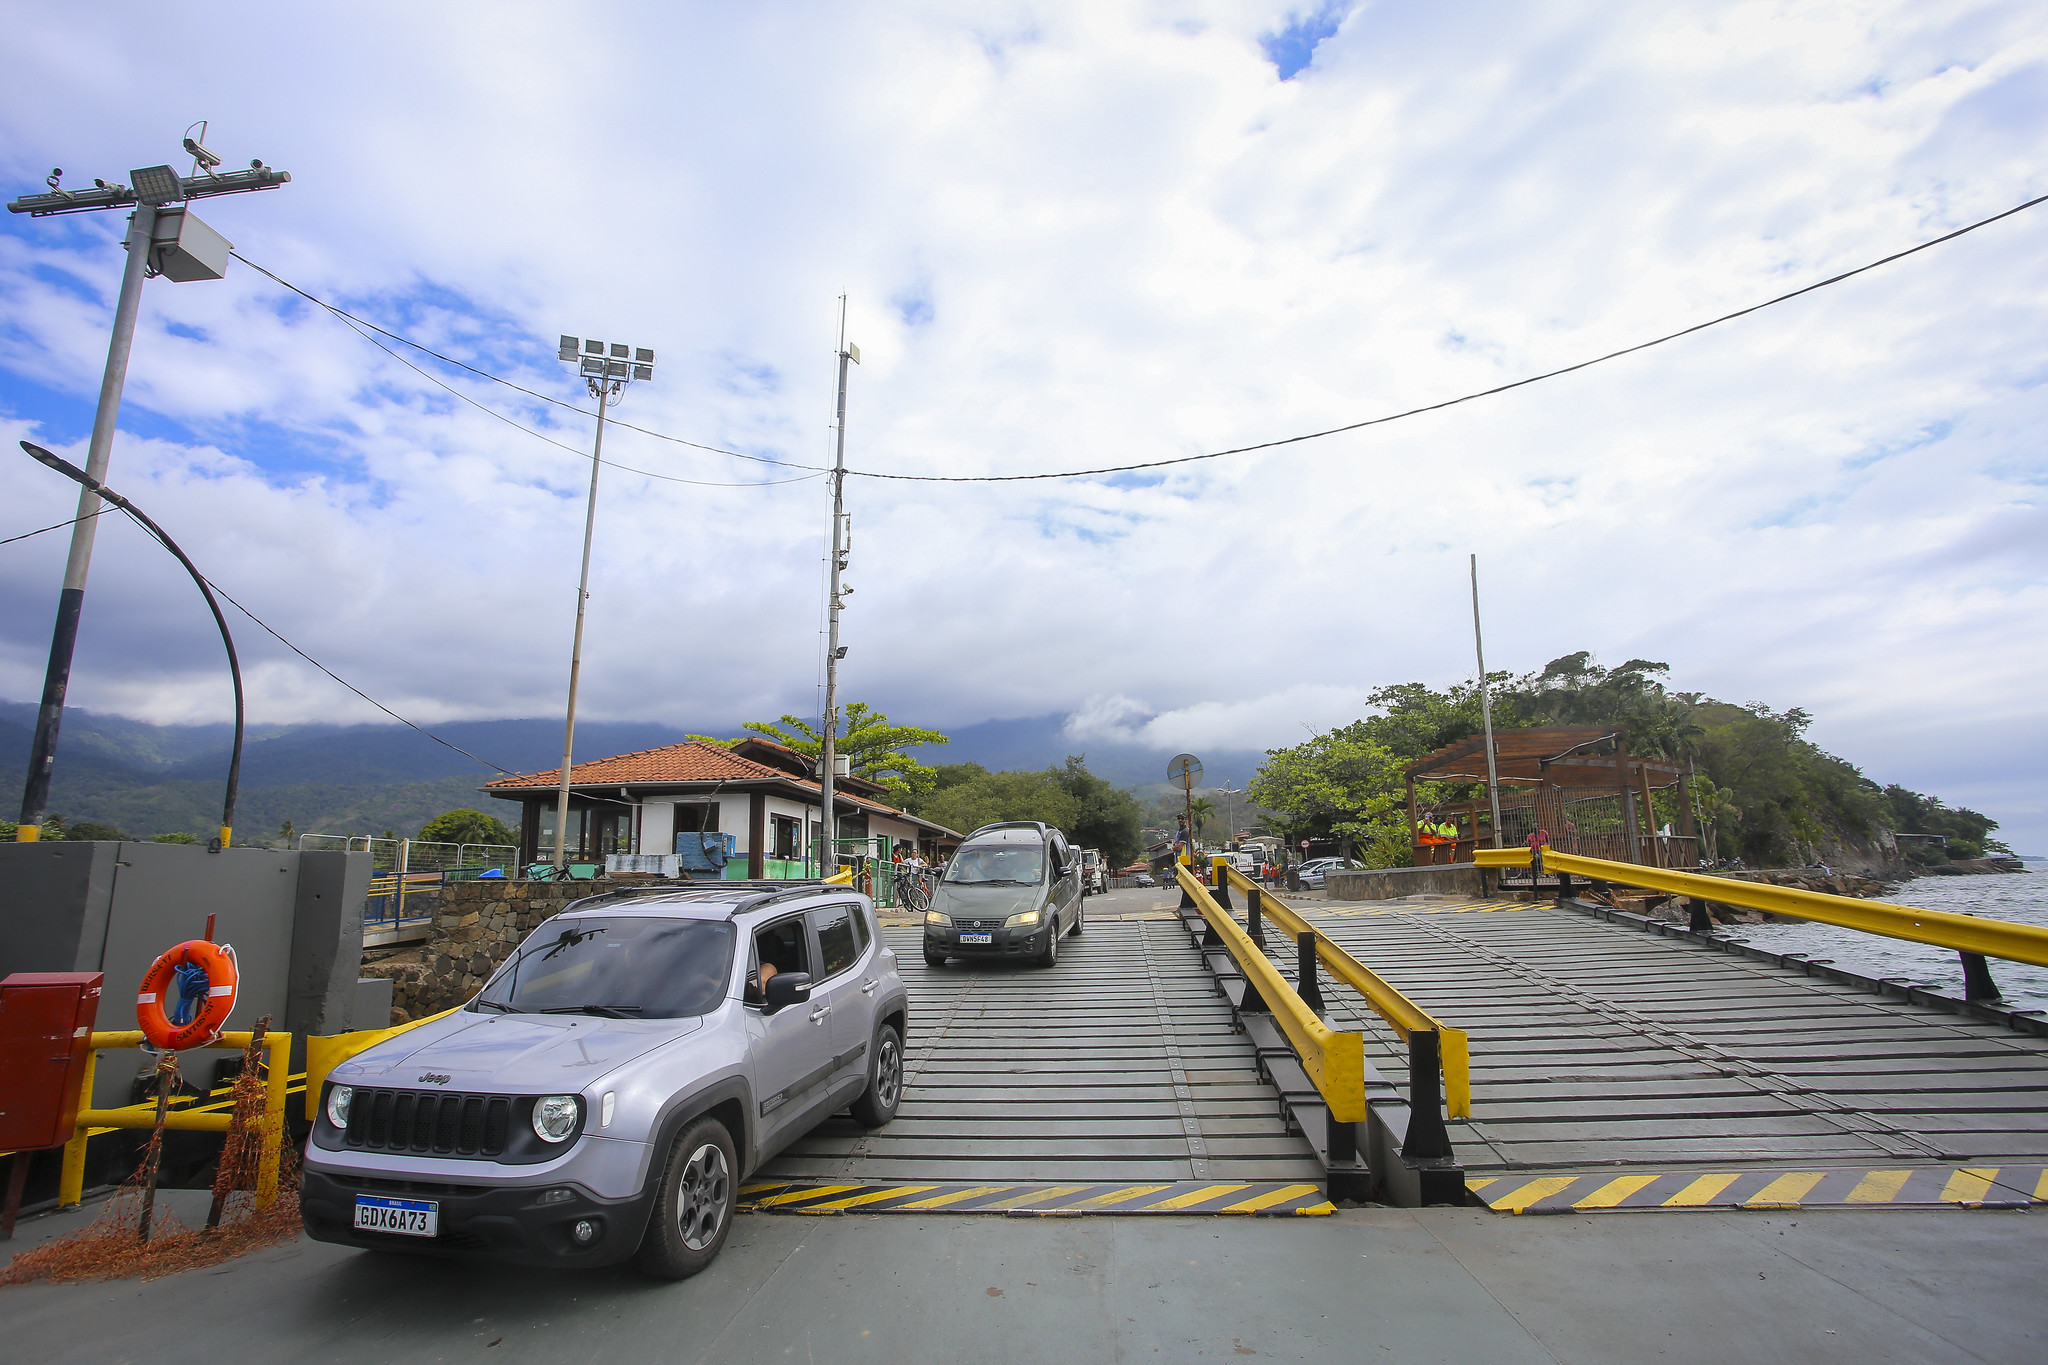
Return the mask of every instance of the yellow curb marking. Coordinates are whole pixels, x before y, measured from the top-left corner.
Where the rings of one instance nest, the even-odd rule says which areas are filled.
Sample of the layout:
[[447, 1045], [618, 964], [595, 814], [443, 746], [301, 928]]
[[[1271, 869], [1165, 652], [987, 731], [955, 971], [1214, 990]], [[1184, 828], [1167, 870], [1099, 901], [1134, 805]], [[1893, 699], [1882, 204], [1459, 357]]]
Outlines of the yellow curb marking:
[[992, 1209], [1020, 1208], [1052, 1199], [1062, 1198], [1092, 1188], [1087, 1185], [1075, 1186], [1056, 1186], [1033, 1191], [991, 1203], [985, 1207]]
[[1068, 1207], [1076, 1209], [1101, 1208], [1114, 1206], [1171, 1188], [1171, 1184], [1157, 1184], [1126, 1187], [1079, 1201]]
[[921, 1210], [942, 1208], [979, 1196], [998, 1193], [1015, 1187], [1006, 1185], [1001, 1186], [973, 1187], [957, 1190], [899, 1206], [899, 1210]]
[[1960, 1168], [1949, 1178], [1940, 1197], [1945, 1202], [1977, 1203], [1983, 1200], [1991, 1185], [1998, 1177], [2001, 1168]]
[[1185, 1209], [1234, 1192], [1251, 1188], [1250, 1184], [1226, 1184], [1207, 1186], [1144, 1206], [1148, 1210]]
[[1845, 1203], [1884, 1203], [1893, 1201], [1904, 1187], [1912, 1172], [1904, 1170], [1879, 1171], [1867, 1172], [1856, 1186], [1845, 1196]]
[[1530, 1182], [1489, 1203], [1491, 1208], [1519, 1213], [1529, 1207], [1559, 1193], [1574, 1183], [1580, 1177], [1574, 1176], [1541, 1178]]
[[920, 1193], [937, 1187], [933, 1185], [891, 1186], [842, 1199], [805, 1206], [805, 1211], [847, 1209], [908, 1194]]
[[1747, 1207], [1776, 1207], [1797, 1208], [1800, 1202], [1825, 1176], [1826, 1172], [1788, 1172], [1772, 1180], [1743, 1203]]
[[[1221, 1211], [1227, 1213], [1254, 1213], [1295, 1198], [1318, 1193], [1319, 1186], [1311, 1184], [1296, 1184], [1282, 1187], [1225, 1206]], [[1334, 1213], [1334, 1206], [1325, 1201], [1319, 1207]]]
[[773, 1206], [841, 1192], [862, 1189], [857, 1185], [832, 1185], [828, 1186], [803, 1188], [768, 1197], [758, 1201], [761, 1206]]
[[1735, 1173], [1700, 1176], [1663, 1202], [1665, 1207], [1695, 1207], [1709, 1204], [1739, 1178]]
[[1575, 1202], [1573, 1207], [1579, 1209], [1611, 1208], [1659, 1179], [1658, 1175], [1634, 1175], [1620, 1177], [1609, 1182], [1585, 1197]]

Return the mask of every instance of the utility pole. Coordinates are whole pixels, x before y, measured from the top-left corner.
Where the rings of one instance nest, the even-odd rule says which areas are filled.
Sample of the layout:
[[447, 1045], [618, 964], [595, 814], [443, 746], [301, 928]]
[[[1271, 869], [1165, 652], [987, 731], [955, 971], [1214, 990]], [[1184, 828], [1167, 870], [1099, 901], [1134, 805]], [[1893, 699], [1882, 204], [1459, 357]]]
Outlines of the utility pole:
[[[96, 179], [92, 190], [68, 191], [61, 187], [62, 169], [51, 171], [47, 193], [22, 196], [8, 204], [9, 211], [39, 217], [133, 206], [125, 247], [128, 252], [92, 431], [71, 540], [32, 746], [16, 838], [18, 842], [38, 842], [46, 812], [58, 739], [102, 499], [97, 489], [105, 482], [145, 278], [162, 273], [177, 282], [223, 278], [233, 245], [181, 205], [198, 198], [275, 188], [290, 181], [290, 174], [252, 160], [249, 170], [216, 174], [221, 158], [204, 146], [205, 124], [200, 123], [198, 139], [188, 134], [182, 143], [195, 162], [192, 175], [182, 177], [168, 164], [131, 171], [132, 187]], [[219, 846], [226, 847], [232, 831], [223, 826]]]
[[832, 473], [832, 542], [829, 578], [826, 683], [820, 762], [821, 813], [820, 875], [829, 877], [837, 870], [835, 793], [838, 664], [845, 651], [839, 642], [842, 597], [853, 590], [841, 584], [849, 548], [845, 536], [844, 498], [846, 401], [849, 362], [859, 363], [859, 348], [845, 342], [847, 296], [841, 295], [836, 418], [837, 428], [835, 464]]
[[1503, 847], [1496, 761], [1490, 711], [1490, 698], [1484, 661], [1475, 552], [1470, 557], [1473, 608], [1479, 691], [1486, 748], [1487, 782], [1491, 811], [1494, 848]]
[[558, 359], [579, 362], [579, 371], [597, 405], [597, 419], [586, 512], [566, 712], [564, 748], [558, 791], [553, 863], [557, 876], [563, 875], [569, 809], [574, 732], [591, 557], [603, 434], [608, 406], [620, 399], [626, 385], [636, 379], [652, 381], [654, 352], [647, 348], [634, 348], [624, 344], [559, 335]]

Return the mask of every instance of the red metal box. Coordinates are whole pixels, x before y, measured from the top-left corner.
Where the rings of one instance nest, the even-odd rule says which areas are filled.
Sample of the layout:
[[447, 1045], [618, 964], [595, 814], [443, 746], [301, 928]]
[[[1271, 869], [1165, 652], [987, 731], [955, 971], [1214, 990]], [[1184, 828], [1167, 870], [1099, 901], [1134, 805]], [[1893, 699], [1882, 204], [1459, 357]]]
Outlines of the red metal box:
[[14, 973], [0, 980], [0, 1150], [29, 1150], [59, 1146], [72, 1138], [78, 1103], [79, 1084], [90, 1052], [90, 1039], [103, 982], [101, 973]]

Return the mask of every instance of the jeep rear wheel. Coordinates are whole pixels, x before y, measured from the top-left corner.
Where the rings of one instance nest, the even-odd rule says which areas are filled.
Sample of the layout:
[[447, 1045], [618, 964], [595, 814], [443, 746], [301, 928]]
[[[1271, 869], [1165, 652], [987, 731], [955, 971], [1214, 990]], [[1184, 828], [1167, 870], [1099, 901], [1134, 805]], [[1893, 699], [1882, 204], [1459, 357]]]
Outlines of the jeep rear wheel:
[[867, 1089], [851, 1107], [852, 1117], [865, 1127], [879, 1128], [894, 1120], [902, 1095], [903, 1069], [902, 1040], [895, 1023], [884, 1023], [877, 1029], [872, 1046]]
[[686, 1279], [706, 1268], [717, 1255], [730, 1230], [737, 1193], [736, 1162], [731, 1136], [720, 1121], [706, 1116], [690, 1124], [672, 1146], [650, 1221], [636, 1259], [646, 1273], [668, 1279]]

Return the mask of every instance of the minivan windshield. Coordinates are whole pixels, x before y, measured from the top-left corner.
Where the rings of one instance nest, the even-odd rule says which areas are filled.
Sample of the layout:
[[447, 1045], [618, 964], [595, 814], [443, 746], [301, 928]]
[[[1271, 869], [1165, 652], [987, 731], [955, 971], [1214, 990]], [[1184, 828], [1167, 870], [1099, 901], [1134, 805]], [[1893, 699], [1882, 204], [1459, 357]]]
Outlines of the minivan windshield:
[[545, 924], [477, 998], [474, 1007], [498, 1013], [556, 1013], [644, 1019], [688, 1017], [709, 1013], [726, 995], [736, 936], [730, 922], [663, 918], [574, 918]]
[[1043, 879], [1044, 856], [1042, 846], [991, 845], [965, 847], [957, 852], [948, 868], [944, 882], [957, 885], [994, 884], [1038, 885]]

